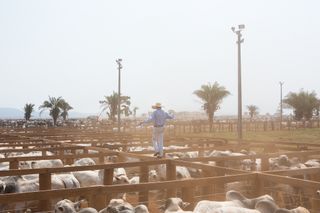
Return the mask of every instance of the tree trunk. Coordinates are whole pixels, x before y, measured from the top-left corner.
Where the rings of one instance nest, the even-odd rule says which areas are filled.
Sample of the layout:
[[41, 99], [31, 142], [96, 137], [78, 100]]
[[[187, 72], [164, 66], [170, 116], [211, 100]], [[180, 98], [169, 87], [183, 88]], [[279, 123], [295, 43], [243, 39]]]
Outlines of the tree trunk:
[[213, 132], [213, 118], [214, 114], [213, 113], [209, 113], [208, 115], [209, 121], [209, 131], [212, 132]]
[[57, 117], [53, 117], [53, 126], [56, 126]]
[[64, 121], [68, 120], [67, 119], [67, 114], [63, 117]]

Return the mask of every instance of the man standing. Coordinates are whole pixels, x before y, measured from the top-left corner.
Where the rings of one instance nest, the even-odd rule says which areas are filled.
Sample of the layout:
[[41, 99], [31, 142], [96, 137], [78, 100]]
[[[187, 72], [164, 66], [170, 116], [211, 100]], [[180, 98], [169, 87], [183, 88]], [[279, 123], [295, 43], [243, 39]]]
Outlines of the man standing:
[[173, 115], [170, 115], [166, 112], [162, 110], [162, 107], [160, 103], [157, 103], [151, 107], [156, 110], [151, 114], [150, 118], [141, 123], [140, 125], [151, 122], [153, 122], [153, 127], [154, 125], [153, 131], [152, 142], [153, 140], [153, 145], [155, 152], [154, 156], [161, 158], [163, 157], [163, 145], [164, 127], [166, 119], [172, 119], [174, 118]]

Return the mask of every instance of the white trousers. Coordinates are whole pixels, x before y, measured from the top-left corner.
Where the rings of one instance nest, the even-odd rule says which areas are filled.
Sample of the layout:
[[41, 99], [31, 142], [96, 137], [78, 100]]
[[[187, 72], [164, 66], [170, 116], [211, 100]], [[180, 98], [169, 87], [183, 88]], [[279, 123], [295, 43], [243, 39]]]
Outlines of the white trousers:
[[152, 137], [153, 145], [155, 152], [159, 152], [161, 157], [162, 155], [163, 157], [163, 143], [164, 131], [164, 127], [154, 127], [153, 130], [153, 135]]

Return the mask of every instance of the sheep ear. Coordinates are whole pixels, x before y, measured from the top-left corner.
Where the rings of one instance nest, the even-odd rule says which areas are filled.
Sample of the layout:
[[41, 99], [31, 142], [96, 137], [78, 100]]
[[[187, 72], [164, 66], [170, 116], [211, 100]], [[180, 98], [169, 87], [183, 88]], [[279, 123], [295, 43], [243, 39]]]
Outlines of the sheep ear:
[[191, 204], [187, 202], [182, 202], [182, 208], [185, 208]]
[[75, 202], [74, 205], [74, 209], [78, 211], [80, 210], [81, 205], [81, 201], [77, 201], [79, 202]]
[[126, 201], [127, 200], [126, 195], [126, 193], [123, 193], [122, 198], [122, 200]]
[[90, 207], [88, 205], [88, 201], [85, 199], [81, 199], [79, 202], [79, 209]]
[[165, 211], [166, 210], [166, 206], [165, 205], [161, 205], [160, 207], [159, 205], [159, 209], [162, 211]]
[[18, 175], [17, 177], [17, 181], [18, 179], [25, 180], [25, 179], [22, 175]]

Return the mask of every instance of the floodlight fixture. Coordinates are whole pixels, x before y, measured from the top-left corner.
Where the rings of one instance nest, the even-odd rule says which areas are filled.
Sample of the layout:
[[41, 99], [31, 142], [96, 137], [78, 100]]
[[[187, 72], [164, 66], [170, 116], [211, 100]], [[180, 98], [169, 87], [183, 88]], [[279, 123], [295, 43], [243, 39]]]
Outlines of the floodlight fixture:
[[245, 29], [245, 25], [244, 24], [240, 24], [239, 26], [238, 24], [239, 29], [241, 30]]

